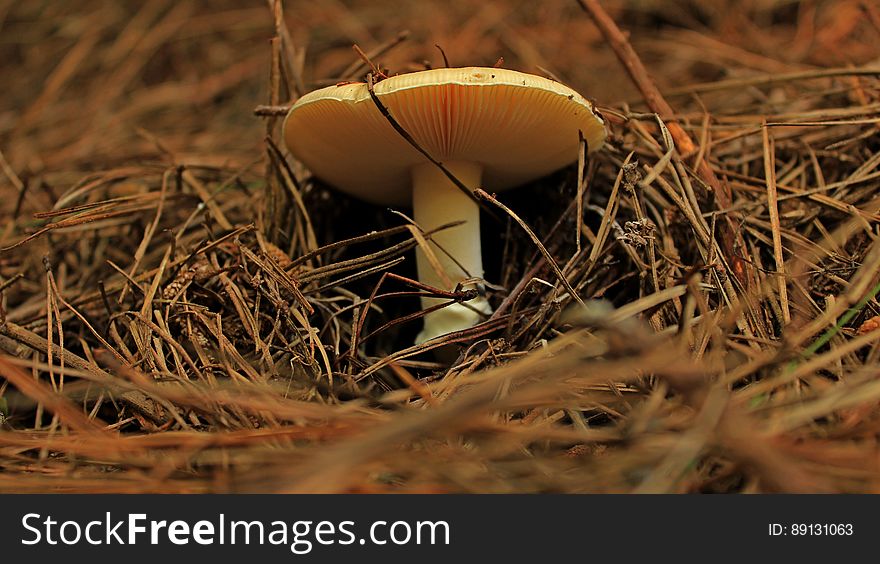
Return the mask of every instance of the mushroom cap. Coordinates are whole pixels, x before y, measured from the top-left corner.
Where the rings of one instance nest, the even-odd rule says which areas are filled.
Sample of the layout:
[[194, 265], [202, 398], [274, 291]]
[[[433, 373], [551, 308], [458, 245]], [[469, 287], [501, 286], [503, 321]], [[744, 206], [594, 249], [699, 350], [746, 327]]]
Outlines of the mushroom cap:
[[[482, 187], [493, 192], [516, 186], [550, 173], [578, 159], [580, 130], [592, 152], [602, 147], [606, 133], [603, 121], [590, 102], [569, 87], [549, 79], [506, 69], [471, 67], [435, 69], [395, 76], [374, 84], [374, 92], [393, 117], [422, 148], [438, 161], [470, 161], [483, 166]], [[292, 154], [325, 182], [360, 199], [383, 205], [409, 205], [411, 198], [411, 167], [428, 161], [396, 131], [371, 98], [366, 83], [348, 83], [323, 88], [304, 95], [291, 107], [283, 126], [284, 139]]]

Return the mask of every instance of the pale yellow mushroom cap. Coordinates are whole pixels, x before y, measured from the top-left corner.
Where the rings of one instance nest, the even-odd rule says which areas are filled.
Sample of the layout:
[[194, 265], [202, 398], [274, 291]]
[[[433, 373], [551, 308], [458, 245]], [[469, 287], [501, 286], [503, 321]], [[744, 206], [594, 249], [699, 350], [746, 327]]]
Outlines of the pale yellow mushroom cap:
[[[604, 124], [591, 103], [567, 86], [545, 78], [506, 69], [467, 67], [429, 70], [395, 76], [375, 83], [374, 92], [393, 117], [429, 155], [440, 161], [468, 161], [483, 166], [482, 188], [494, 192], [516, 186], [550, 173], [578, 159], [579, 134], [581, 130], [591, 152], [600, 149], [606, 137]], [[409, 205], [411, 200], [411, 167], [427, 160], [398, 133], [376, 107], [365, 83], [352, 83], [318, 89], [300, 98], [289, 111], [283, 127], [284, 139], [292, 154], [325, 182], [360, 199], [383, 205]]]

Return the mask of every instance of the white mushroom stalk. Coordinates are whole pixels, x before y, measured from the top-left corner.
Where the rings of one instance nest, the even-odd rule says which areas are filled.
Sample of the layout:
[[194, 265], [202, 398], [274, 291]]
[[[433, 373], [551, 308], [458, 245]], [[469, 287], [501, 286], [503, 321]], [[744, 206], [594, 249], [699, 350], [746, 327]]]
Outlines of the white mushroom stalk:
[[[423, 163], [412, 168], [413, 190], [413, 214], [415, 222], [425, 231], [430, 231], [447, 224], [460, 221], [464, 223], [440, 231], [432, 235], [431, 248], [442, 270], [443, 277], [430, 262], [423, 251], [419, 249], [416, 256], [419, 282], [445, 290], [452, 290], [464, 280], [483, 277], [483, 269], [480, 234], [479, 205], [465, 194], [434, 163]], [[454, 331], [458, 331], [475, 325], [491, 312], [491, 307], [484, 297], [479, 296], [465, 303], [453, 303], [427, 314], [424, 319], [424, 327], [415, 340], [417, 344]], [[467, 187], [475, 188], [480, 186], [482, 167], [475, 163], [457, 161], [444, 164], [445, 168]], [[422, 308], [426, 309], [449, 301], [449, 299], [422, 297]], [[473, 285], [466, 285], [461, 289], [471, 289]]]
[[[394, 76], [376, 83], [373, 92], [383, 107], [421, 149], [444, 166], [467, 187], [496, 192], [539, 178], [577, 160], [581, 132], [591, 152], [600, 149], [606, 136], [603, 120], [594, 112], [593, 105], [571, 88], [549, 79], [505, 69], [470, 67], [436, 69]], [[316, 90], [300, 98], [290, 109], [284, 124], [284, 139], [291, 153], [326, 183], [366, 201], [387, 206], [414, 206], [413, 219], [426, 231], [460, 220], [464, 223], [432, 235], [431, 248], [440, 266], [436, 270], [420, 249], [416, 254], [420, 282], [444, 290], [452, 290], [463, 280], [483, 277], [478, 205], [449, 180], [442, 171], [404, 138], [381, 112], [364, 83], [347, 83]], [[467, 329], [492, 312], [485, 298], [477, 297], [466, 302], [452, 304], [426, 315], [424, 326], [415, 341], [422, 342], [447, 333]], [[424, 297], [424, 309], [450, 300]]]

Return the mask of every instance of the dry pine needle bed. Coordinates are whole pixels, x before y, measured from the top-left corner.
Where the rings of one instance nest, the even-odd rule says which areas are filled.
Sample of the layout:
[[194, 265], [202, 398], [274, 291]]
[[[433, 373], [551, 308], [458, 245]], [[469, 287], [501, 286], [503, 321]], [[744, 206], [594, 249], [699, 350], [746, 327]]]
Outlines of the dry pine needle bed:
[[[0, 78], [17, 87], [0, 95], [0, 316], [0, 492], [877, 492], [880, 487], [880, 229], [880, 11], [869, 1], [816, 2], [795, 10], [783, 2], [745, 2], [729, 8], [653, 2], [584, 2], [513, 8], [502, 2], [423, 3], [396, 13], [367, 2], [341, 4], [219, 1], [209, 14], [200, 3], [0, 2]], [[503, 54], [502, 65], [560, 78], [595, 99], [610, 129], [605, 148], [556, 174], [492, 199], [485, 226], [488, 295], [495, 312], [486, 322], [444, 339], [455, 354], [439, 357], [412, 341], [420, 326], [413, 251], [421, 238], [395, 210], [362, 204], [318, 182], [284, 148], [279, 131], [285, 105], [312, 88], [363, 77], [372, 63], [389, 73], [443, 65], [492, 65]]]

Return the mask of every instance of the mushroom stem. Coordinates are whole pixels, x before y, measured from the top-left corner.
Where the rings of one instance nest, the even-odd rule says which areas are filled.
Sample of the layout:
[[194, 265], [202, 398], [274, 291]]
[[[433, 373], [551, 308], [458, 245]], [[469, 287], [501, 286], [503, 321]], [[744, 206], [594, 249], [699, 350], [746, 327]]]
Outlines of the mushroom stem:
[[[483, 278], [483, 270], [480, 235], [479, 206], [456, 187], [437, 166], [431, 163], [415, 165], [412, 170], [414, 219], [424, 231], [428, 231], [449, 223], [460, 221], [464, 223], [433, 234], [430, 245], [442, 269], [451, 283], [450, 287], [436, 271], [420, 248], [417, 251], [417, 266], [419, 279], [422, 283], [446, 290], [453, 290], [458, 283], [469, 278]], [[417, 345], [440, 335], [469, 328], [482, 320], [482, 314], [491, 314], [491, 308], [485, 298], [481, 296], [467, 302], [451, 304], [425, 316], [423, 329], [416, 338]], [[467, 187], [479, 186], [482, 174], [482, 167], [475, 163], [464, 161], [444, 162], [445, 167]], [[422, 307], [427, 308], [449, 300], [440, 298], [423, 298]], [[467, 284], [465, 288], [473, 288], [474, 284]]]

